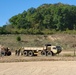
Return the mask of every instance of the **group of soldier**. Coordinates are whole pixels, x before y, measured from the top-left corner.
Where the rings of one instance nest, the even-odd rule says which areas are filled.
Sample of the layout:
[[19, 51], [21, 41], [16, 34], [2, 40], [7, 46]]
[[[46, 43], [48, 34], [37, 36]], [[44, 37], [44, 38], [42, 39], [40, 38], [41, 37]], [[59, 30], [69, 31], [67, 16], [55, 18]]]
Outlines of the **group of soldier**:
[[0, 56], [7, 56], [11, 55], [11, 52], [8, 47], [5, 48], [4, 46], [0, 45]]
[[15, 50], [15, 55], [19, 56], [21, 53], [21, 49], [17, 49], [19, 50]]
[[[11, 54], [11, 52], [8, 47], [6, 49], [4, 46], [0, 45], [0, 57], [5, 56], [10, 56]], [[15, 55], [18, 56], [22, 55], [21, 48], [15, 50]]]

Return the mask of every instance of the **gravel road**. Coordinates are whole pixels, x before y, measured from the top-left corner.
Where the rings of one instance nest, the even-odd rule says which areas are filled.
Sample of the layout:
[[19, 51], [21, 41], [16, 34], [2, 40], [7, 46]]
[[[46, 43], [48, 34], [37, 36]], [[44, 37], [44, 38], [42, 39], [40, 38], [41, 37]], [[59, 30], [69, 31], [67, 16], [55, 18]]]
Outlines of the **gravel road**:
[[0, 75], [76, 75], [76, 61], [34, 61], [36, 62], [32, 61], [34, 62], [20, 62], [6, 63], [0, 63]]

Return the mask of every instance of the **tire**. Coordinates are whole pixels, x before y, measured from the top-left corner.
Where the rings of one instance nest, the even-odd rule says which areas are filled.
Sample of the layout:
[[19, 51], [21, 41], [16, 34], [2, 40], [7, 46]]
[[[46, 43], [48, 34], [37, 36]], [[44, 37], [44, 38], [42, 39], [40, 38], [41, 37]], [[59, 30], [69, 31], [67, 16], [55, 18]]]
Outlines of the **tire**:
[[11, 52], [9, 50], [7, 53], [7, 56], [10, 56], [11, 54]]
[[28, 52], [26, 51], [25, 50], [23, 54], [25, 55], [23, 56], [28, 56]]
[[1, 51], [1, 55], [4, 56], [5, 56], [5, 52], [3, 51]]
[[28, 57], [29, 55], [30, 57], [34, 55], [33, 51], [29, 51], [28, 53]]
[[52, 52], [51, 51], [47, 51], [47, 56], [53, 56]]
[[46, 56], [46, 51], [41, 51], [41, 55], [44, 56]]

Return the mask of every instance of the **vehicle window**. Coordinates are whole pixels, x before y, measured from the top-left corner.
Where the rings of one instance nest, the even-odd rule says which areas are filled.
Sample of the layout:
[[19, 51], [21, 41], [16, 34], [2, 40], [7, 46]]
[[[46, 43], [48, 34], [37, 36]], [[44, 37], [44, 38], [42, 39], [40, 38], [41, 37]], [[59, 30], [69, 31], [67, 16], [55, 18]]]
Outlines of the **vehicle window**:
[[61, 49], [61, 47], [60, 46], [56, 46], [56, 48]]
[[53, 49], [56, 49], [56, 47], [53, 47]]

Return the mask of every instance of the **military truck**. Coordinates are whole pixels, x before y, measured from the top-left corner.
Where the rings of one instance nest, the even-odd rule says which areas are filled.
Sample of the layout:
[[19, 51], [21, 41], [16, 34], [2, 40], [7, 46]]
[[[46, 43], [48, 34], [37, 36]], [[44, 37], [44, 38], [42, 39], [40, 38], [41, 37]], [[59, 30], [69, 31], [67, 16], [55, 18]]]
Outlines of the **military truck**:
[[22, 55], [27, 56], [31, 56], [38, 55], [40, 52], [40, 55], [45, 56], [53, 56], [60, 53], [62, 50], [60, 46], [53, 46], [50, 44], [45, 44], [45, 46], [41, 47], [23, 47], [23, 49], [21, 53]]
[[10, 56], [11, 54], [11, 52], [9, 48], [7, 47], [3, 47], [5, 46], [0, 45], [0, 56]]

